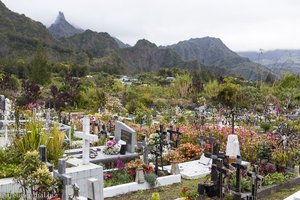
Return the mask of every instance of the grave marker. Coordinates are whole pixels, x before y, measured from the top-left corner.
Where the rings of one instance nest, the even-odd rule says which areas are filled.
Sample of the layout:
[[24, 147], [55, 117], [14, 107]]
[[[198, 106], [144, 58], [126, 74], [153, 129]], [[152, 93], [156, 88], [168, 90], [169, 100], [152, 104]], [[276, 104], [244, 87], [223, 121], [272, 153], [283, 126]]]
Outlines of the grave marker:
[[98, 140], [98, 136], [90, 134], [90, 119], [87, 117], [86, 117], [82, 119], [83, 121], [83, 132], [79, 132], [77, 131], [75, 132], [75, 136], [83, 139], [82, 156], [83, 160], [83, 164], [87, 164], [89, 163], [90, 147], [90, 142], [97, 142]]
[[241, 189], [241, 178], [242, 178], [241, 174], [241, 170], [247, 169], [247, 166], [242, 164], [242, 161], [240, 156], [237, 156], [236, 163], [232, 163], [232, 166], [236, 168], [236, 191], [238, 196], [240, 197]]
[[44, 145], [40, 145], [39, 148], [39, 160], [45, 164], [51, 173], [52, 171], [53, 173], [53, 165], [51, 163], [47, 162], [47, 155], [46, 151], [47, 153], [46, 146]]
[[54, 177], [62, 181], [63, 188], [62, 191], [62, 200], [67, 200], [68, 197], [72, 190], [72, 188], [70, 187], [72, 183], [72, 179], [71, 176], [67, 175], [66, 172], [66, 160], [64, 159], [59, 159], [58, 162], [58, 172], [54, 171]]
[[135, 151], [135, 146], [137, 142], [136, 135], [136, 134], [135, 130], [134, 130], [122, 122], [118, 121], [117, 120], [115, 127], [115, 138], [117, 143], [120, 140], [122, 140], [126, 142], [127, 146], [127, 152], [134, 153]]
[[147, 164], [149, 164], [148, 149], [147, 144], [145, 138], [146, 140], [146, 136], [144, 135], [142, 135], [142, 142], [138, 142], [137, 144], [138, 148], [141, 148], [143, 153], [143, 162]]

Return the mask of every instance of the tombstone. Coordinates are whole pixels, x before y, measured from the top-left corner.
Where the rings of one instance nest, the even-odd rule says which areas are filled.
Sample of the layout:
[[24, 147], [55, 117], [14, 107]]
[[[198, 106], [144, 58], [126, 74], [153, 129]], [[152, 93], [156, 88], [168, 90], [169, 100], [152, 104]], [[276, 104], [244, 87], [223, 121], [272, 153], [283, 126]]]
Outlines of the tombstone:
[[148, 149], [147, 144], [145, 140], [146, 137], [144, 136], [146, 135], [142, 135], [142, 142], [138, 142], [137, 145], [137, 147], [142, 149], [143, 155], [143, 162], [147, 164], [149, 164]]
[[59, 159], [58, 162], [58, 172], [54, 171], [54, 177], [62, 181], [62, 200], [67, 200], [67, 199], [71, 193], [72, 189], [70, 186], [71, 186], [72, 182], [71, 176], [67, 175], [66, 172], [66, 160], [64, 159]]
[[122, 140], [126, 142], [127, 146], [127, 152], [133, 153], [135, 152], [135, 148], [137, 141], [136, 137], [136, 133], [135, 130], [134, 130], [122, 122], [118, 121], [117, 120], [115, 127], [115, 138], [117, 143], [120, 140]]
[[90, 200], [102, 200], [104, 199], [103, 194], [103, 189], [101, 192], [100, 188], [100, 184], [98, 179], [94, 178], [90, 178], [89, 180], [88, 178], [88, 182], [87, 186], [88, 188], [88, 192], [87, 199]]
[[240, 150], [238, 136], [234, 134], [234, 135], [232, 134], [228, 135], [228, 136], [226, 148], [226, 155], [229, 156], [230, 162], [230, 163], [235, 161], [237, 156], [240, 156]]
[[40, 145], [39, 148], [39, 160], [45, 164], [51, 173], [52, 171], [53, 173], [53, 165], [51, 163], [47, 162], [47, 155], [46, 146], [44, 145]]
[[83, 164], [89, 164], [89, 162], [90, 156], [89, 158], [90, 152], [90, 142], [97, 142], [98, 140], [98, 136], [90, 134], [90, 120], [88, 117], [84, 117], [86, 118], [83, 118], [83, 132], [79, 132], [77, 131], [75, 132], [75, 136], [83, 139], [83, 150], [82, 152]]

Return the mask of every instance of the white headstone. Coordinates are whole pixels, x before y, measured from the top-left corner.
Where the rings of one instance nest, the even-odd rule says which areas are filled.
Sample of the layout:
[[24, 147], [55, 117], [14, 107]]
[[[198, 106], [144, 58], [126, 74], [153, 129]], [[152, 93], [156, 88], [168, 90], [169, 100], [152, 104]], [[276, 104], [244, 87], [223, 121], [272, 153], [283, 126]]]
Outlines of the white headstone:
[[115, 127], [115, 138], [117, 143], [120, 140], [122, 140], [126, 142], [127, 146], [127, 152], [133, 153], [135, 152], [135, 148], [137, 141], [136, 137], [136, 133], [135, 130], [134, 130], [122, 122], [118, 121], [117, 120]]
[[96, 142], [98, 141], [98, 137], [99, 136], [90, 134], [90, 119], [87, 117], [86, 117], [82, 119], [83, 121], [83, 132], [75, 132], [75, 136], [83, 139], [83, 148], [82, 152], [83, 164], [88, 164], [89, 162], [90, 144], [90, 142]]
[[234, 134], [230, 134], [229, 136], [228, 134], [228, 137], [226, 149], [226, 155], [230, 157], [237, 157], [235, 156], [240, 155], [240, 150], [238, 136]]

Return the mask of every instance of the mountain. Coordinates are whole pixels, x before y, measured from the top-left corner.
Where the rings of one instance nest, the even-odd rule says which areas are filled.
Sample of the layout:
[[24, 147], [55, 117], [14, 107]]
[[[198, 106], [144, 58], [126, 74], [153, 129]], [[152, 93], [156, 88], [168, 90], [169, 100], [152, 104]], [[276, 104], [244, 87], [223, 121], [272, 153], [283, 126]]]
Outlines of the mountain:
[[201, 64], [208, 66], [214, 66], [220, 68], [225, 69], [225, 75], [241, 74], [245, 79], [252, 80], [262, 79], [265, 80], [270, 73], [274, 79], [275, 75], [271, 73], [269, 69], [259, 64], [252, 62], [247, 58], [241, 57], [236, 53], [232, 51], [218, 38], [208, 37], [203, 38], [196, 38], [180, 42], [176, 44], [165, 47], [171, 49], [179, 55], [180, 55], [183, 60], [188, 61], [197, 60]]
[[67, 47], [77, 51], [78, 52], [82, 51], [87, 53], [90, 57], [97, 57], [105, 55], [105, 51], [112, 50], [118, 50], [119, 48], [117, 43], [113, 37], [112, 37], [107, 33], [98, 33], [90, 30], [86, 30], [86, 31], [80, 34], [77, 34], [67, 38], [61, 38], [61, 42]]
[[[107, 33], [100, 33], [89, 30], [66, 37], [55, 37], [49, 32], [55, 24], [69, 24], [68, 27], [72, 26], [65, 19], [61, 12], [58, 18], [52, 27], [49, 31], [44, 25], [25, 16], [10, 11], [0, 0], [0, 59], [17, 59], [22, 58], [30, 61], [35, 53], [38, 43], [42, 44], [50, 62], [52, 63], [65, 62], [84, 65], [94, 71], [103, 70], [109, 73], [133, 73], [147, 71], [158, 71], [162, 68], [169, 68], [174, 67], [188, 69], [203, 69], [212, 71], [222, 75], [226, 75], [241, 74], [245, 79], [254, 80], [263, 80], [268, 76], [274, 77], [270, 70], [261, 65], [251, 62], [248, 58], [244, 58], [229, 49], [220, 39], [208, 37], [187, 40], [167, 47], [157, 47], [157, 45], [144, 39], [140, 40], [132, 47], [121, 48], [120, 42]], [[65, 29], [61, 29], [61, 33], [66, 34]]]
[[186, 64], [180, 57], [179, 55], [170, 49], [162, 49], [157, 47], [156, 44], [150, 42], [144, 39], [137, 42], [133, 47], [121, 49], [120, 52], [120, 56], [127, 66], [129, 72], [157, 71], [161, 68], [168, 68], [172, 67], [185, 68]]
[[243, 52], [238, 52], [239, 55], [249, 58], [251, 61], [259, 63], [268, 67], [269, 68], [274, 72], [280, 75], [280, 76], [284, 76], [286, 73], [299, 74], [300, 74], [300, 50], [273, 50], [271, 51], [257, 52], [253, 51]]
[[122, 41], [115, 37], [113, 37], [117, 43], [120, 49], [121, 48], [125, 48], [132, 47], [128, 44], [126, 44], [122, 42]]
[[64, 37], [69, 37], [74, 35], [77, 34], [84, 32], [84, 30], [82, 29], [76, 28], [68, 22], [65, 18], [64, 14], [61, 12], [59, 12], [59, 14], [56, 19], [56, 20], [48, 29], [51, 34], [55, 37], [59, 38]]
[[7, 58], [11, 59], [14, 58], [22, 58], [26, 59], [31, 58], [36, 50], [37, 44], [40, 43], [44, 46], [48, 56], [53, 62], [56, 62], [64, 57], [72, 57], [72, 52], [64, 47], [50, 34], [45, 26], [41, 23], [33, 20], [27, 17], [23, 14], [21, 15], [11, 11], [0, 1], [0, 58], [4, 59]]

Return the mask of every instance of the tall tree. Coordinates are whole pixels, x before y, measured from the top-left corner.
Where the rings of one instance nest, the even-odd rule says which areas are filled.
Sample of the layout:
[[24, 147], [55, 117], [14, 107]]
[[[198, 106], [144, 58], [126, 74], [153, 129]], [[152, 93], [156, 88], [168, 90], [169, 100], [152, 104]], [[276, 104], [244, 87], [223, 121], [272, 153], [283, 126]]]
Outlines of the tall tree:
[[43, 85], [50, 82], [51, 76], [51, 68], [48, 62], [48, 59], [46, 54], [41, 44], [38, 44], [35, 56], [29, 68], [29, 79], [34, 83]]

